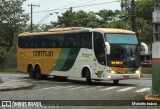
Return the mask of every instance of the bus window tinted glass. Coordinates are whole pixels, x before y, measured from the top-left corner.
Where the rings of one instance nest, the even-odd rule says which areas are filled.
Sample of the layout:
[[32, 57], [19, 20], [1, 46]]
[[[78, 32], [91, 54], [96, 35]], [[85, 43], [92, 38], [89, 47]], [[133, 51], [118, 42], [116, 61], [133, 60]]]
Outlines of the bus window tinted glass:
[[138, 41], [136, 35], [132, 34], [106, 34], [105, 37], [107, 42], [114, 44], [138, 44]]
[[74, 33], [60, 34], [43, 35], [35, 36], [20, 36], [18, 39], [18, 46], [22, 48], [90, 48], [91, 50], [92, 46], [92, 33], [88, 32], [82, 32], [78, 33]]

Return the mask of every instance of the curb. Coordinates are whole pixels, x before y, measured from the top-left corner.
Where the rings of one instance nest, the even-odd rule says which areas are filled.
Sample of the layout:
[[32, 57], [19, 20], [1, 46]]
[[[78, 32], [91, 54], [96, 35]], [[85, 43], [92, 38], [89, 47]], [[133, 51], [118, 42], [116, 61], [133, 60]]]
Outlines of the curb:
[[23, 81], [16, 82], [12, 81], [6, 81], [8, 82], [2, 81], [4, 82], [0, 84], [0, 91], [10, 91], [14, 90], [27, 89], [32, 88], [34, 85], [32, 83], [28, 83]]
[[160, 103], [160, 97], [153, 97], [152, 94], [149, 94], [145, 96], [144, 100], [147, 101], [154, 101]]

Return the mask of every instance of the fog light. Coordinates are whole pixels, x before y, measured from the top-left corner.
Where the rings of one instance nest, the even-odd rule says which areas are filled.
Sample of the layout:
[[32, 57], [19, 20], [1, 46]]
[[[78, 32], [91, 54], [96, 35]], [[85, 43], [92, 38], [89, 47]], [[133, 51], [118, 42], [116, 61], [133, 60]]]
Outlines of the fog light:
[[108, 79], [111, 79], [113, 77], [109, 76], [108, 75]]

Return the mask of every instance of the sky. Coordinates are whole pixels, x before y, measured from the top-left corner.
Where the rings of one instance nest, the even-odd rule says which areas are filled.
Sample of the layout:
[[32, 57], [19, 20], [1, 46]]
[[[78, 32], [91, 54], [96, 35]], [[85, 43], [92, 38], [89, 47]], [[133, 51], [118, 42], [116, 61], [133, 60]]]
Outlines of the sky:
[[[25, 13], [30, 13], [31, 11], [31, 7], [27, 5], [29, 5], [32, 4], [37, 6], [33, 6], [33, 24], [38, 24], [40, 25], [45, 24], [49, 24], [51, 20], [52, 21], [57, 21], [57, 16], [61, 16], [68, 8], [73, 7], [73, 11], [84, 10], [86, 12], [92, 11], [93, 12], [99, 12], [101, 10], [105, 9], [112, 10], [116, 10], [116, 9], [120, 10], [120, 0], [26, 0], [23, 5], [23, 9], [25, 10]], [[52, 15], [49, 14], [52, 13]]]

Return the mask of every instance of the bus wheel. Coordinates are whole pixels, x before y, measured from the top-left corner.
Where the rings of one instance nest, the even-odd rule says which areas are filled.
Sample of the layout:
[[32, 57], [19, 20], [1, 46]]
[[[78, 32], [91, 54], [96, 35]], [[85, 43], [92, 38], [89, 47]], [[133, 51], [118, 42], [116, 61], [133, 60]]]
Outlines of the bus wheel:
[[113, 82], [115, 85], [119, 84], [119, 80], [113, 80]]
[[28, 67], [28, 71], [29, 77], [35, 79], [36, 78], [32, 65], [29, 65]]
[[87, 68], [86, 73], [86, 84], [91, 84], [91, 77], [90, 72]]
[[41, 70], [39, 66], [36, 66], [35, 68], [35, 72], [36, 78], [37, 80], [41, 80], [42, 79]]

